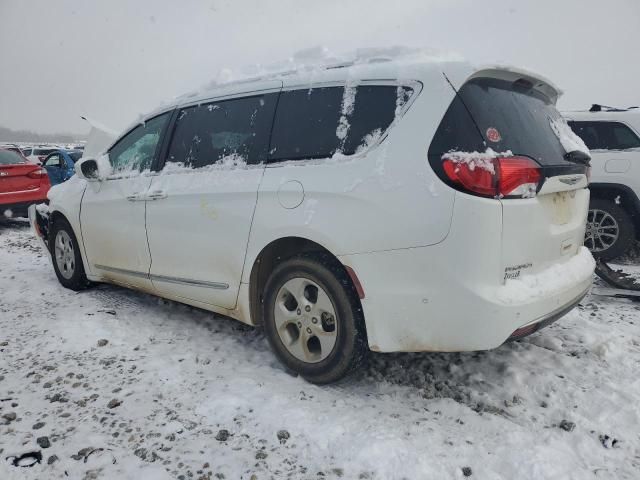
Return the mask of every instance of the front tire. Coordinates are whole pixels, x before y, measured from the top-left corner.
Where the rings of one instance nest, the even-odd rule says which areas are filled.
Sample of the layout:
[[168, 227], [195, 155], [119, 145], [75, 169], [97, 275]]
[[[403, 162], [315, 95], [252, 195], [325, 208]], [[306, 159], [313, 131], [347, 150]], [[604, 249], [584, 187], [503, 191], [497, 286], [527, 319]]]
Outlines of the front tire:
[[618, 257], [628, 252], [636, 240], [635, 226], [631, 217], [627, 212], [613, 201], [597, 198], [593, 198], [590, 203], [585, 236], [585, 246], [590, 249], [594, 257], [607, 261]]
[[72, 290], [77, 291], [83, 290], [89, 287], [90, 283], [87, 278], [85, 273], [79, 246], [72, 228], [66, 219], [59, 218], [55, 220], [50, 232], [50, 242], [51, 255], [55, 272], [60, 283], [65, 287]]
[[322, 254], [304, 254], [284, 261], [275, 268], [266, 283], [263, 300], [263, 323], [268, 340], [277, 357], [290, 369], [312, 383], [323, 384], [337, 381], [357, 368], [362, 362], [368, 350], [362, 309], [355, 289], [341, 264], [331, 256]]

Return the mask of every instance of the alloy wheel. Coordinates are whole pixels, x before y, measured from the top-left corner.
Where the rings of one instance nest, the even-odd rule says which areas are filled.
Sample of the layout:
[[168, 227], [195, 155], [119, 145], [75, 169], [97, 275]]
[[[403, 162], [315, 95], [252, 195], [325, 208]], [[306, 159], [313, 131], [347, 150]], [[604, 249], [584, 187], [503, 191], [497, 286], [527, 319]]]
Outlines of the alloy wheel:
[[602, 252], [612, 247], [619, 238], [620, 230], [618, 223], [614, 217], [606, 211], [598, 209], [589, 209], [585, 234], [585, 245], [593, 252]]
[[336, 310], [330, 298], [323, 288], [316, 283], [306, 278], [298, 277], [289, 280], [279, 289], [274, 308], [274, 316], [276, 329], [280, 339], [289, 353], [299, 360], [309, 363], [316, 363], [326, 359], [335, 347], [337, 338], [337, 321]]
[[75, 269], [75, 253], [73, 243], [68, 233], [64, 230], [59, 230], [56, 235], [54, 246], [54, 252], [58, 270], [63, 277], [68, 280], [73, 276]]

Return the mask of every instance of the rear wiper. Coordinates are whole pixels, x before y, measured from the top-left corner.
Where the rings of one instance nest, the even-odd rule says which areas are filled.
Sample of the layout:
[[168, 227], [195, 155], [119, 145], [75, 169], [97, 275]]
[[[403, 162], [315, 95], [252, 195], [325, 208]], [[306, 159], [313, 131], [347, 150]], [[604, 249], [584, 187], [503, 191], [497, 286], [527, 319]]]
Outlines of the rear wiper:
[[584, 165], [589, 165], [591, 158], [588, 154], [582, 151], [578, 150], [574, 150], [565, 154], [564, 157], [567, 161]]

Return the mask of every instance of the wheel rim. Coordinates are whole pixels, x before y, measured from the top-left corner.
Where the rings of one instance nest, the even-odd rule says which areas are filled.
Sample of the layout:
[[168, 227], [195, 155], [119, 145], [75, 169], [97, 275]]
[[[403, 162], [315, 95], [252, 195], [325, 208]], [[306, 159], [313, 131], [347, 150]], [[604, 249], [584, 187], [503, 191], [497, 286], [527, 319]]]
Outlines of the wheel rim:
[[55, 240], [55, 257], [58, 269], [60, 273], [65, 279], [69, 279], [73, 276], [75, 269], [75, 255], [73, 243], [68, 233], [64, 229], [57, 232]]
[[306, 278], [298, 277], [289, 280], [279, 289], [274, 308], [275, 325], [280, 339], [288, 352], [297, 359], [307, 363], [316, 363], [326, 359], [333, 350], [337, 339], [337, 317], [333, 303], [327, 293], [316, 283]]
[[593, 252], [602, 252], [612, 247], [617, 242], [620, 233], [618, 223], [614, 217], [608, 212], [600, 209], [591, 209], [588, 213], [586, 230], [585, 235], [585, 245]]

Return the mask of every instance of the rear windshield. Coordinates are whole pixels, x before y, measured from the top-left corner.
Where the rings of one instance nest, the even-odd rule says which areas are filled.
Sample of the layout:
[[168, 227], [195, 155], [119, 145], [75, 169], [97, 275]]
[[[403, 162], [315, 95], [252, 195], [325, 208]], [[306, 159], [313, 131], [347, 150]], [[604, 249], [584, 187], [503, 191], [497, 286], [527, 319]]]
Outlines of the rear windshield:
[[451, 151], [485, 151], [488, 147], [497, 152], [511, 151], [515, 155], [527, 155], [542, 165], [562, 165], [567, 163], [564, 159], [565, 151], [552, 127], [552, 123], [562, 121], [560, 114], [550, 99], [537, 90], [529, 89], [516, 83], [498, 79], [478, 78], [467, 82], [460, 90], [446, 114], [434, 138], [429, 151], [430, 155], [439, 155]]
[[24, 158], [15, 152], [10, 150], [0, 150], [0, 165], [6, 165], [19, 164], [26, 163]]

